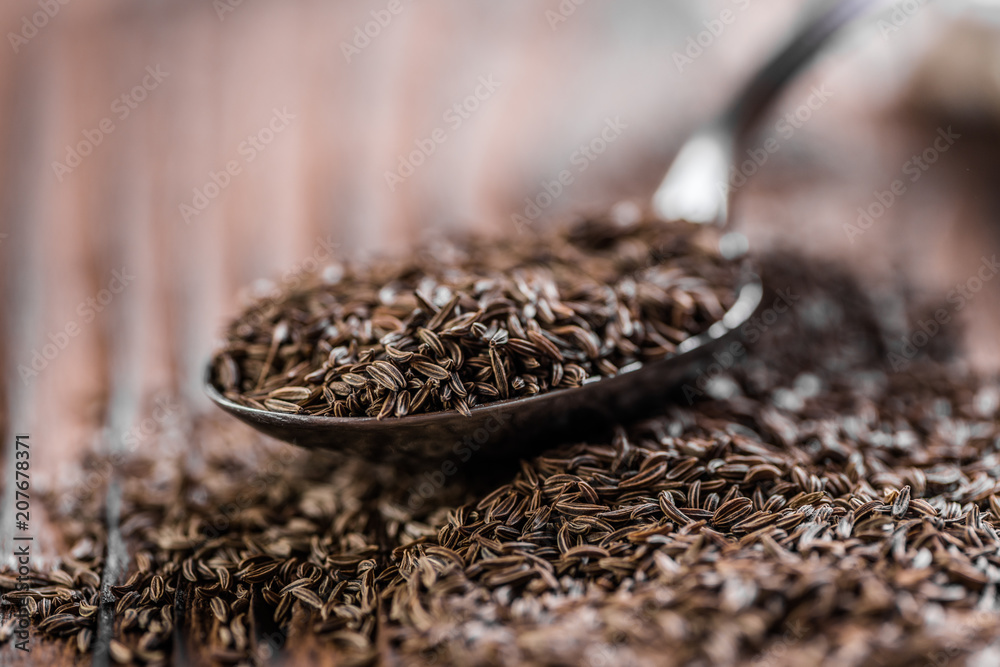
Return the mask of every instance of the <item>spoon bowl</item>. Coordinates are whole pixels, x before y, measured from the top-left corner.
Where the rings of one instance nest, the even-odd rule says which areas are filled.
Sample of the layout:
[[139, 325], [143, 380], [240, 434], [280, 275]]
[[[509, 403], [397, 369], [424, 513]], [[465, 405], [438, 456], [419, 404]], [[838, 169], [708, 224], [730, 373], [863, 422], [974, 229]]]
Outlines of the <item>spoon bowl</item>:
[[739, 342], [739, 331], [761, 307], [764, 287], [756, 276], [749, 276], [739, 290], [737, 300], [720, 321], [701, 334], [687, 339], [678, 346], [677, 353], [669, 358], [625, 368], [616, 376], [594, 379], [577, 388], [559, 389], [530, 397], [491, 402], [471, 409], [471, 417], [454, 411], [422, 413], [396, 418], [314, 416], [273, 412], [247, 407], [224, 397], [206, 376], [207, 395], [222, 409], [269, 436], [307, 448], [333, 450], [383, 461], [432, 459], [465, 461], [482, 448], [484, 455], [506, 442], [505, 454], [525, 448], [545, 438], [591, 428], [645, 412], [685, 382], [695, 382], [716, 354]]

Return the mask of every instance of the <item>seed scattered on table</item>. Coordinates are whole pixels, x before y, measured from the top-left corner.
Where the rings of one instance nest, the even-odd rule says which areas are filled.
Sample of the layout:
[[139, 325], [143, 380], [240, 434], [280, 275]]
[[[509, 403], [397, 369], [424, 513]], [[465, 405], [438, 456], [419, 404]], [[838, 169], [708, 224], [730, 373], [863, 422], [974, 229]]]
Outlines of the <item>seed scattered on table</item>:
[[[112, 590], [116, 608], [112, 657], [119, 662], [160, 664], [178, 655], [173, 634], [195, 640], [206, 661], [268, 665], [279, 651], [297, 651], [301, 637], [338, 663], [461, 664], [662, 664], [665, 655], [679, 664], [814, 664], [834, 647], [850, 646], [852, 664], [924, 664], [943, 650], [958, 661], [997, 639], [1000, 499], [1000, 383], [914, 362], [914, 371], [889, 375], [880, 360], [878, 320], [846, 288], [832, 289], [818, 270], [771, 283], [792, 286], [804, 305], [787, 330], [773, 328], [744, 368], [732, 369], [732, 394], [686, 407], [666, 404], [658, 415], [605, 437], [550, 448], [494, 482], [454, 474], [435, 494], [424, 493], [425, 474], [276, 445], [219, 416], [192, 422], [185, 451], [170, 458], [160, 452], [124, 462], [122, 527], [132, 555], [127, 574]], [[60, 568], [32, 574], [32, 588], [18, 591], [14, 572], [0, 572], [5, 606], [25, 604], [39, 636], [91, 652], [107, 538], [103, 528], [103, 489], [92, 489], [72, 508], [51, 507], [69, 548]], [[815, 328], [809, 309], [827, 298], [844, 305], [840, 325]], [[779, 392], [803, 387], [800, 403], [783, 401]], [[479, 369], [493, 376], [488, 358]], [[86, 469], [105, 470], [100, 459]]]

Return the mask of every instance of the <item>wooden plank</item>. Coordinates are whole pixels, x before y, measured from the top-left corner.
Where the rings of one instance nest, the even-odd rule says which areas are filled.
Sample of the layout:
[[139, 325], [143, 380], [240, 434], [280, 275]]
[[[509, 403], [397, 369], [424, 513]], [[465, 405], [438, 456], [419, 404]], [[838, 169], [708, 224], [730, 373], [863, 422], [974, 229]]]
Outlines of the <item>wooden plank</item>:
[[[344, 4], [312, 2], [240, 7], [222, 22], [206, 4], [139, 5], [122, 0], [69, 3], [24, 53], [0, 59], [0, 219], [3, 304], [0, 432], [7, 455], [15, 430], [28, 430], [39, 444], [38, 479], [62, 490], [79, 471], [80, 457], [94, 445], [109, 453], [138, 419], [145, 399], [164, 388], [198, 409], [209, 409], [201, 390], [201, 368], [226, 315], [233, 313], [239, 290], [260, 277], [278, 279], [312, 254], [317, 237], [329, 233], [349, 247], [407, 250], [420, 227], [437, 219], [481, 221], [500, 210], [498, 228], [510, 230], [506, 210], [521, 199], [510, 194], [536, 185], [534, 170], [521, 185], [521, 170], [509, 167], [528, 160], [548, 178], [551, 165], [564, 166], [563, 147], [577, 140], [586, 123], [569, 122], [565, 130], [537, 113], [558, 70], [537, 64], [575, 52], [565, 35], [584, 34], [594, 26], [578, 16], [554, 37], [531, 4], [509, 6], [485, 36], [493, 45], [462, 59], [465, 42], [442, 42], [439, 35], [479, 17], [480, 8], [406, 15], [355, 63], [345, 64], [335, 39], [369, 18], [366, 10]], [[398, 194], [390, 193], [378, 176], [440, 120], [437, 104], [496, 63], [507, 57], [505, 83], [517, 80], [521, 93], [495, 100], [496, 107], [462, 129], [461, 151], [452, 142]], [[141, 281], [87, 329], [29, 390], [12, 371], [75, 313], [77, 304], [99, 292], [119, 262], [142, 266]], [[49, 165], [128, 88], [145, 65], [160, 63], [173, 74], [65, 182], [56, 181]], [[243, 137], [263, 126], [275, 104], [298, 114], [294, 124], [190, 226], [180, 218], [178, 204], [231, 158]], [[174, 664], [205, 664], [210, 659], [198, 628], [207, 615], [182, 589], [178, 590]], [[100, 639], [105, 646], [114, 628], [107, 588], [127, 573], [127, 547], [117, 532], [118, 484], [108, 486], [109, 566], [106, 570]], [[290, 664], [330, 663], [339, 654], [312, 635], [306, 618], [299, 614], [283, 656]], [[37, 503], [31, 511], [39, 538], [37, 565], [53, 564], [68, 546]], [[10, 552], [9, 455], [0, 460], [0, 523], [5, 559]], [[63, 645], [36, 638], [31, 663], [78, 664]], [[685, 109], [663, 114], [655, 125], [666, 145], [685, 113], [691, 120], [700, 106], [679, 90]], [[37, 5], [30, 1], [0, 5], [0, 26], [14, 26]], [[604, 79], [591, 93], [577, 92], [561, 101], [593, 112], [586, 100], [606, 96], [617, 82]], [[0, 649], [0, 664], [29, 664], [8, 645]], [[992, 344], [996, 318], [979, 328], [983, 348]], [[524, 151], [551, 138], [555, 157]], [[601, 169], [625, 179], [624, 158], [615, 165], [602, 161]], [[388, 642], [379, 631], [381, 658], [392, 665]], [[785, 208], [799, 226], [799, 208], [793, 203]], [[781, 189], [765, 192], [758, 200], [773, 201]], [[586, 187], [559, 202], [567, 207]], [[738, 73], [730, 70], [720, 79], [723, 86]], [[521, 141], [509, 141], [512, 126]], [[677, 105], [665, 96], [660, 107]]]

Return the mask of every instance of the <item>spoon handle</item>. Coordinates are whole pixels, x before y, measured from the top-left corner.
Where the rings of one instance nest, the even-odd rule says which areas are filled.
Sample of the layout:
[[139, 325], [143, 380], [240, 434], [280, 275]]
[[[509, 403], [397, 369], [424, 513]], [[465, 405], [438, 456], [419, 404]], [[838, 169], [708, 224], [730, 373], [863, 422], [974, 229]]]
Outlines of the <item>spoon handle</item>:
[[822, 11], [796, 31], [791, 40], [757, 71], [719, 116], [700, 129], [682, 146], [653, 198], [653, 208], [657, 215], [666, 220], [683, 219], [693, 223], [727, 225], [729, 192], [728, 173], [738, 140], [789, 81], [820, 49], [837, 32], [868, 9], [880, 4], [883, 0], [835, 0], [825, 3]]

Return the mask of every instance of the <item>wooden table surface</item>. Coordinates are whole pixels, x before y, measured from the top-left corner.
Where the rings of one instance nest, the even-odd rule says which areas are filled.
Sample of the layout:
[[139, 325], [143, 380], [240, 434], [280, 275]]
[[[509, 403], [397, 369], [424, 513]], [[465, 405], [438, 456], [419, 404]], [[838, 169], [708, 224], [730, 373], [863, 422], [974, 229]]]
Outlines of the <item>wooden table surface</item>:
[[[251, 294], [332, 257], [358, 257], [373, 252], [406, 252], [429, 228], [514, 233], [510, 217], [539, 193], [612, 118], [626, 127], [545, 212], [548, 219], [649, 196], [682, 137], [710, 112], [788, 28], [804, 3], [788, 0], [746, 4], [720, 0], [677, 7], [638, 2], [588, 3], [553, 23], [559, 3], [399, 4], [399, 11], [364, 47], [345, 47], [386, 3], [253, 2], [65, 2], [53, 16], [37, 20], [40, 3], [18, 0], [0, 6], [0, 24], [8, 42], [0, 50], [0, 256], [3, 463], [0, 480], [0, 563], [12, 565], [14, 436], [30, 433], [32, 491], [56, 498], [81, 482], [84, 455], [127, 450], [130, 433], [161, 404], [191, 414], [211, 409], [199, 386], [203, 366], [223, 324]], [[874, 280], [905, 274], [921, 289], [943, 295], [1000, 246], [996, 96], [967, 97], [986, 85], [974, 78], [963, 87], [937, 65], [959, 40], [974, 63], [996, 35], [975, 25], [944, 25], [936, 9], [925, 9], [888, 38], [872, 23], [825, 57], [795, 85], [749, 145], [775, 135], [781, 147], [737, 194], [739, 222], [757, 249], [788, 243], [810, 254], [840, 257]], [[862, 237], [852, 239], [844, 228], [901, 174], [911, 156], [925, 150], [950, 125], [962, 136]], [[982, 371], [999, 369], [1000, 280], [987, 284], [967, 312], [969, 358]], [[33, 567], [51, 567], [69, 547], [38, 499], [32, 503]], [[90, 663], [60, 646], [34, 638], [30, 656], [2, 646], [2, 664]], [[677, 59], [704, 24], [729, 9], [737, 18], [702, 54], [680, 67]], [[386, 177], [438, 127], [446, 136], [412, 173], [390, 189]], [[790, 137], [777, 130], [782, 114], [797, 111], [823, 86], [831, 92]], [[303, 636], [289, 664], [324, 664], [324, 649]], [[478, 90], [482, 98], [460, 123], [446, 113]], [[120, 545], [121, 572], [128, 571], [127, 545]], [[110, 479], [108, 501], [113, 506], [120, 486]]]

